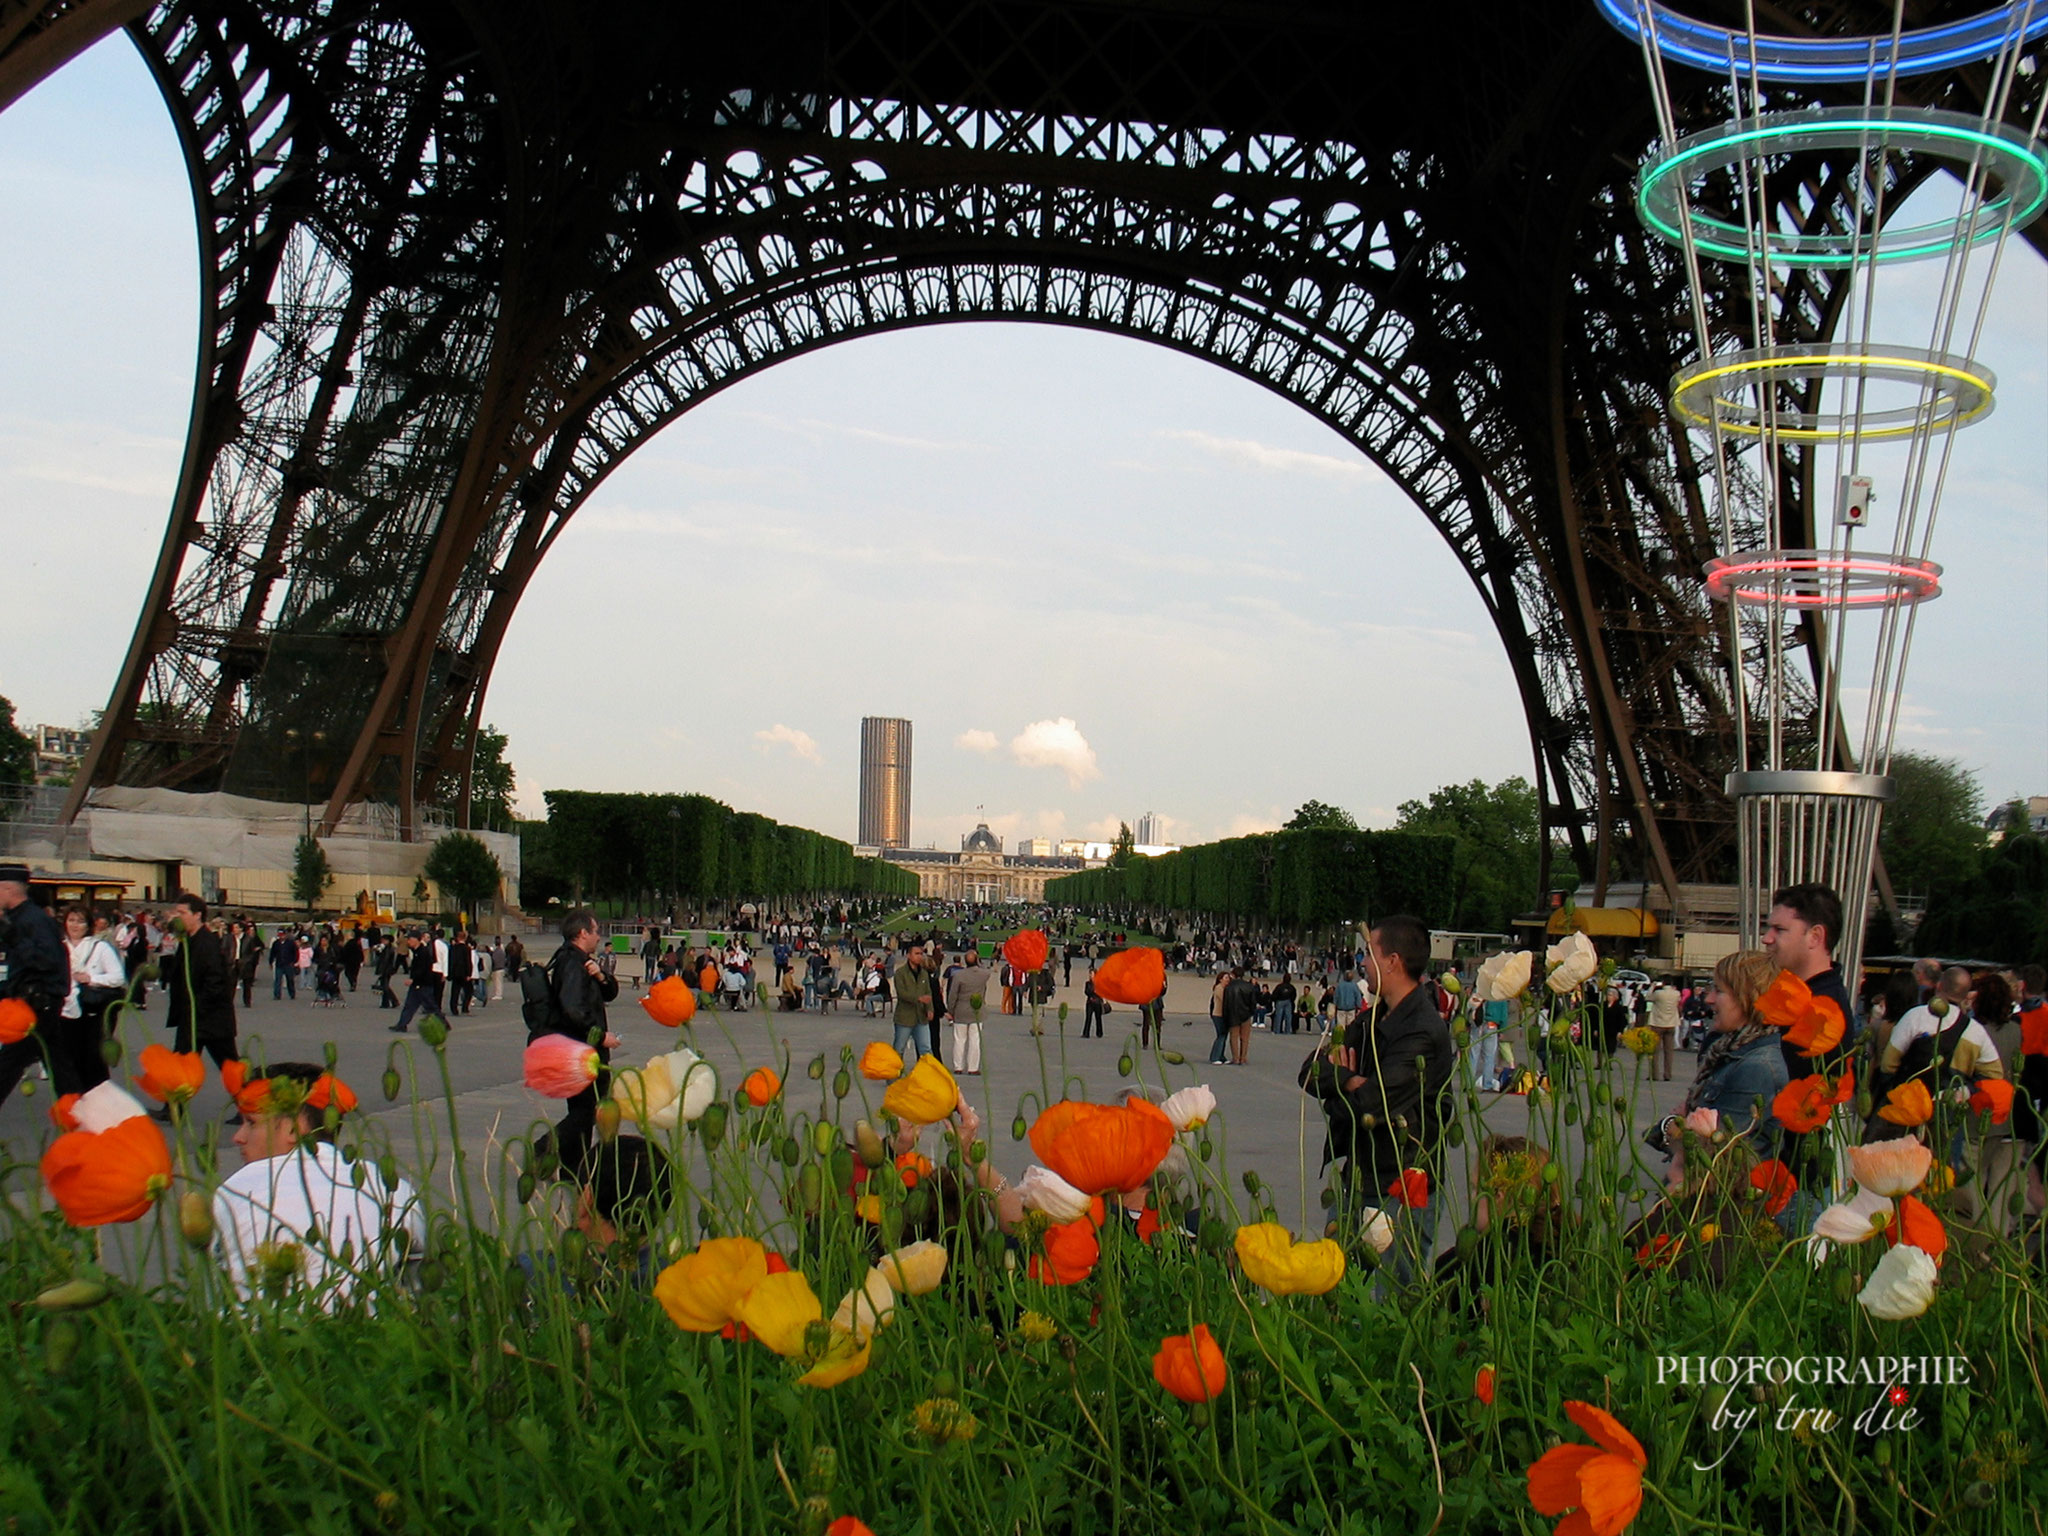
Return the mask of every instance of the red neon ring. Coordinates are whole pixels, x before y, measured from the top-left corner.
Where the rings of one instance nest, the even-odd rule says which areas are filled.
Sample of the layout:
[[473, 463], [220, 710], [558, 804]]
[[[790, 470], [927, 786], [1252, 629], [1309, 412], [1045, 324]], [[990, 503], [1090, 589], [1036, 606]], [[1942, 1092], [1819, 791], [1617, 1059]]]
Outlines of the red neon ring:
[[1705, 587], [1710, 598], [1753, 605], [1801, 608], [1864, 608], [1923, 602], [1939, 595], [1941, 567], [1933, 562], [1902, 557], [1850, 556], [1810, 550], [1781, 550], [1712, 559], [1705, 568]]

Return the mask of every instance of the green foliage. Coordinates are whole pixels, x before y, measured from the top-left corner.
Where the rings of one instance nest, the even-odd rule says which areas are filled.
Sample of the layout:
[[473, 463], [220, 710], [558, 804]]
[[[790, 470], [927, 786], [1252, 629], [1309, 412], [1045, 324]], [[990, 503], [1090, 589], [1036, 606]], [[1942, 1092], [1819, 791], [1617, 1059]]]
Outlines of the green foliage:
[[1312, 799], [1299, 807], [1282, 829], [1286, 831], [1319, 830], [1355, 831], [1359, 829], [1352, 815], [1342, 808]]
[[16, 726], [14, 704], [4, 697], [0, 697], [0, 787], [24, 786], [34, 783], [35, 740]]
[[[1443, 1226], [1416, 1282], [1385, 1297], [1358, 1203], [1335, 1186], [1312, 1220], [1331, 1223], [1348, 1268], [1326, 1295], [1275, 1296], [1255, 1285], [1231, 1251], [1239, 1222], [1299, 1219], [1263, 1208], [1267, 1186], [1228, 1165], [1229, 1141], [1145, 1191], [1163, 1218], [1149, 1241], [1112, 1217], [1087, 1276], [1062, 1287], [1029, 1276], [1030, 1232], [1009, 1249], [978, 1196], [943, 1224], [900, 1178], [874, 1182], [882, 1220], [861, 1221], [845, 1194], [858, 1102], [786, 1092], [764, 1106], [659, 1133], [667, 1205], [616, 1249], [564, 1228], [523, 1138], [484, 1141], [460, 1125], [443, 1058], [422, 1079], [395, 1072], [384, 1094], [412, 1111], [344, 1116], [334, 1142], [353, 1165], [399, 1170], [387, 1136], [408, 1122], [429, 1128], [469, 1177], [453, 1200], [448, 1157], [401, 1170], [423, 1201], [428, 1247], [400, 1274], [374, 1261], [355, 1300], [309, 1296], [286, 1247], [261, 1298], [235, 1299], [209, 1249], [183, 1242], [169, 1201], [127, 1229], [74, 1231], [38, 1212], [33, 1159], [0, 1170], [0, 1528], [11, 1531], [333, 1532], [818, 1535], [839, 1516], [881, 1532], [1280, 1536], [1551, 1531], [1529, 1502], [1528, 1467], [1552, 1444], [1586, 1444], [1563, 1404], [1587, 1401], [1611, 1413], [1643, 1448], [1645, 1491], [1632, 1536], [1704, 1532], [2030, 1532], [2048, 1493], [2048, 1424], [2037, 1372], [2048, 1293], [2021, 1243], [1970, 1226], [1956, 1191], [1925, 1195], [1952, 1244], [1930, 1306], [1905, 1322], [1876, 1317], [1854, 1299], [1889, 1247], [1881, 1239], [1812, 1257], [1765, 1219], [1745, 1142], [1687, 1140], [1687, 1183], [1668, 1200], [1632, 1129], [1653, 1111], [1644, 1066], [1553, 1043], [1554, 1091], [1498, 1102], [1458, 1086], [1441, 1188], [1485, 1192], [1488, 1228]], [[901, 1298], [859, 1373], [831, 1388], [798, 1385], [803, 1366], [756, 1341], [678, 1329], [646, 1282], [709, 1236], [750, 1236], [786, 1259], [829, 1313], [881, 1257], [876, 1233], [928, 1220], [947, 1261], [935, 1290]], [[1216, 1401], [1193, 1408], [1166, 1394], [1151, 1369], [1164, 1338], [1206, 1326], [1227, 1367]], [[1866, 1428], [1852, 1416], [1895, 1409], [1879, 1390], [1809, 1378], [1809, 1366], [1896, 1370], [1901, 1360], [1966, 1363], [1966, 1384], [1909, 1383], [1910, 1420]], [[177, 1197], [204, 1199], [219, 1171], [216, 1127], [184, 1114], [173, 1123]], [[1716, 1361], [1801, 1363], [1718, 1388], [1698, 1379]], [[1195, 1079], [1152, 1054], [1137, 1069], [1155, 1094]], [[84, 1311], [52, 1310], [37, 1295], [70, 1283], [69, 1301], [110, 1293]], [[1479, 1153], [1494, 1129], [1525, 1135], [1531, 1152]], [[1818, 1429], [1788, 1417], [1804, 1407], [1837, 1415]]]
[[751, 813], [741, 813], [707, 796], [548, 791], [546, 823], [522, 822], [522, 901], [531, 904], [534, 895], [635, 898], [656, 896], [700, 902], [826, 894], [915, 896], [916, 875], [880, 860], [857, 858], [848, 843]]
[[1399, 806], [1398, 830], [1447, 835], [1455, 841], [1446, 927], [1467, 932], [1508, 933], [1514, 917], [1535, 907], [1540, 900], [1541, 852], [1540, 814], [1534, 786], [1518, 776], [1491, 787], [1480, 780], [1438, 788], [1426, 801], [1408, 801]]
[[1235, 838], [1134, 861], [1127, 867], [1086, 871], [1047, 882], [1047, 901], [1085, 906], [1148, 906], [1169, 911], [1266, 920], [1304, 929], [1406, 911], [1437, 927], [1445, 926], [1454, 844], [1439, 835], [1324, 828]]
[[1112, 853], [1107, 863], [1110, 868], [1121, 869], [1128, 866], [1135, 857], [1135, 840], [1131, 829], [1127, 823], [1120, 822], [1118, 834], [1112, 846]]
[[484, 725], [479, 731], [471, 768], [470, 822], [472, 826], [493, 830], [511, 830], [513, 818], [512, 804], [516, 785], [516, 775], [506, 756], [508, 741], [504, 733], [489, 725]]
[[482, 841], [469, 833], [451, 832], [440, 837], [429, 852], [424, 872], [462, 912], [474, 913], [481, 902], [495, 898], [503, 878], [502, 866]]
[[1958, 761], [1912, 752], [1895, 754], [1890, 773], [1898, 788], [1897, 800], [1885, 808], [1880, 835], [1880, 851], [1895, 891], [1925, 895], [1932, 905], [1975, 877], [1985, 839], [1981, 790], [1974, 775]]
[[2008, 836], [1979, 855], [1975, 878], [1949, 886], [1931, 905], [1914, 937], [1914, 948], [1920, 953], [1986, 959], [2009, 964], [2048, 963], [2048, 840], [2029, 833]]
[[332, 882], [332, 869], [327, 855], [316, 837], [309, 833], [302, 836], [296, 841], [291, 881], [291, 894], [310, 912]]

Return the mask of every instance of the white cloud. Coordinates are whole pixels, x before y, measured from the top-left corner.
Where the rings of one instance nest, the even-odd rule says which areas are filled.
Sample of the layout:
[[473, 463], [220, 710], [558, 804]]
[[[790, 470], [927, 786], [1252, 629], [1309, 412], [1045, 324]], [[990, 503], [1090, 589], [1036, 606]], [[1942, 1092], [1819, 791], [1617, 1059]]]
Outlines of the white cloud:
[[984, 729], [969, 729], [955, 738], [954, 745], [960, 749], [985, 755], [992, 754], [1001, 748], [999, 738], [991, 731]]
[[1164, 430], [1160, 435], [1170, 440], [1186, 442], [1214, 456], [1252, 468], [1282, 473], [1307, 473], [1326, 478], [1361, 480], [1373, 478], [1377, 471], [1364, 457], [1349, 458], [1277, 447], [1254, 440], [1223, 437], [1196, 430]]
[[1087, 781], [1101, 776], [1096, 754], [1072, 718], [1063, 717], [1034, 721], [1010, 742], [1010, 752], [1015, 761], [1027, 767], [1053, 767], [1065, 772], [1071, 787], [1077, 789]]
[[786, 746], [793, 755], [816, 764], [823, 764], [814, 739], [809, 734], [778, 722], [772, 728], [755, 731], [754, 736], [760, 750], [771, 751], [778, 746]]

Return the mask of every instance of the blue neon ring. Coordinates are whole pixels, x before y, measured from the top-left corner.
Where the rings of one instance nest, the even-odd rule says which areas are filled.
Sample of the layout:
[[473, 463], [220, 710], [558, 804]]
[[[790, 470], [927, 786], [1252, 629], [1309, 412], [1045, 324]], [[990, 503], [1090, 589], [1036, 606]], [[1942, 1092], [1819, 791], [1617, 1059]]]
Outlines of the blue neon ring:
[[1977, 118], [1926, 108], [1836, 108], [1764, 115], [1758, 120], [1739, 120], [1681, 140], [1648, 161], [1638, 177], [1637, 214], [1652, 231], [1673, 244], [1683, 243], [1687, 223], [1700, 254], [1732, 262], [1750, 260], [1752, 231], [1681, 204], [1680, 189], [1707, 171], [1734, 167], [1752, 153], [1783, 154], [1812, 149], [1896, 149], [1929, 155], [1952, 162], [1976, 159], [1999, 190], [1969, 218], [1865, 230], [1856, 242], [1839, 233], [1802, 234], [1780, 230], [1761, 230], [1760, 250], [1768, 260], [1785, 265], [1821, 268], [1847, 267], [1864, 258], [1883, 263], [1943, 256], [1959, 244], [1995, 239], [2006, 227], [2023, 228], [2048, 204], [2048, 161], [2041, 145], [2002, 125], [1982, 126]]
[[[1759, 34], [1754, 38], [1754, 79], [1796, 83], [1827, 83], [1864, 80], [1870, 73], [1918, 76], [1989, 58], [2009, 42], [2022, 6], [2021, 0], [2010, 0], [1994, 9], [1966, 20], [1900, 34], [1895, 60], [1890, 37], [1798, 38]], [[1665, 59], [1725, 75], [1732, 66], [1746, 77], [1752, 76], [1750, 35], [1700, 22], [1648, 0], [1647, 8], [1655, 18], [1657, 52]], [[1595, 0], [1602, 13], [1621, 32], [1639, 43], [1643, 34], [1638, 0]], [[2018, 38], [2024, 44], [2048, 34], [2048, 7], [2035, 2], [2033, 15]]]

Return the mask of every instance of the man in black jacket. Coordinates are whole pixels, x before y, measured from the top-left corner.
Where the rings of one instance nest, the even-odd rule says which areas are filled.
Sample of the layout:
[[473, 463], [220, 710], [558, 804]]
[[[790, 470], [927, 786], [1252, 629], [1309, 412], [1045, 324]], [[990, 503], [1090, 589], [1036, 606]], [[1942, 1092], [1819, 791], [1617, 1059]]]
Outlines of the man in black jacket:
[[[180, 944], [161, 960], [161, 977], [168, 1000], [169, 1023], [174, 1031], [173, 1049], [181, 1054], [203, 1049], [218, 1064], [237, 1058], [237, 1025], [234, 1001], [234, 978], [220, 937], [207, 926], [205, 900], [192, 892], [181, 892], [172, 904], [170, 920]], [[168, 1110], [155, 1114], [167, 1120]]]
[[[37, 1016], [34, 1029], [20, 1041], [0, 1046], [0, 1103], [4, 1103], [29, 1065], [42, 1060], [45, 1042], [54, 1045], [60, 1011], [70, 989], [70, 963], [67, 948], [53, 918], [30, 897], [30, 871], [21, 864], [0, 865], [0, 996], [26, 1002]], [[54, 1088], [58, 1094], [80, 1090], [85, 1085], [71, 1082], [71, 1058], [68, 1053], [52, 1049]]]
[[435, 967], [435, 954], [433, 946], [422, 931], [414, 928], [405, 935], [406, 953], [405, 966], [409, 980], [408, 990], [399, 1020], [389, 1027], [390, 1032], [408, 1033], [410, 1021], [416, 1012], [437, 1013], [436, 1000], [439, 977]]
[[[1386, 1259], [1401, 1282], [1411, 1281], [1432, 1250], [1439, 1208], [1437, 1148], [1452, 1107], [1447, 1093], [1456, 1060], [1450, 1036], [1425, 977], [1429, 958], [1429, 930], [1413, 916], [1390, 916], [1374, 926], [1367, 939], [1367, 979], [1378, 1005], [1361, 1011], [1328, 1053], [1311, 1054], [1299, 1072], [1301, 1086], [1322, 1099], [1327, 1125], [1325, 1161], [1341, 1160], [1348, 1209], [1365, 1213], [1371, 1226], [1386, 1222], [1395, 1239]], [[1427, 1198], [1415, 1203], [1422, 1190], [1403, 1174], [1414, 1169], [1427, 1177]]]
[[[563, 943], [545, 968], [552, 1001], [549, 1019], [541, 1025], [529, 1020], [529, 1042], [547, 1033], [556, 1033], [593, 1044], [603, 1064], [620, 1039], [608, 1030], [605, 1008], [619, 994], [616, 976], [595, 958], [601, 939], [593, 912], [579, 907], [568, 912], [562, 920]], [[564, 1173], [579, 1177], [588, 1159], [599, 1097], [609, 1092], [609, 1074], [601, 1068], [593, 1085], [567, 1101], [565, 1117], [556, 1125], [556, 1152]]]

